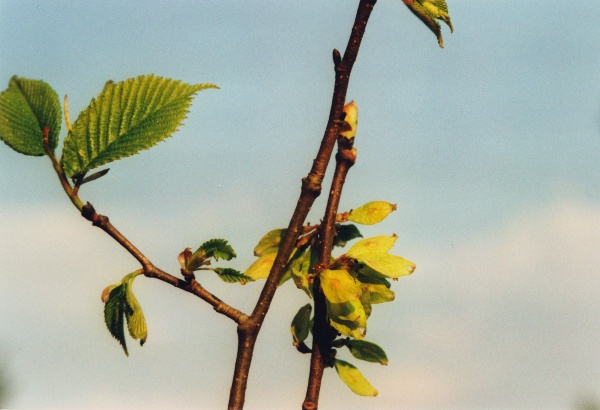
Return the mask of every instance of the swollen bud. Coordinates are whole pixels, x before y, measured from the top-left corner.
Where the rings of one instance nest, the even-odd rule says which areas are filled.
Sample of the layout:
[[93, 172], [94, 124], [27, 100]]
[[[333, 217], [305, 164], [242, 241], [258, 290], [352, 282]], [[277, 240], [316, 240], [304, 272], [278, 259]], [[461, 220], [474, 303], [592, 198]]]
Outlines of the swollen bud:
[[340, 135], [349, 139], [353, 139], [356, 134], [357, 125], [358, 109], [356, 104], [352, 101], [345, 105], [343, 110], [346, 115], [342, 126], [339, 135]]
[[101, 301], [104, 303], [106, 303], [109, 299], [111, 291], [117, 286], [115, 285], [109, 285], [111, 286], [107, 286], [103, 291], [101, 295]]

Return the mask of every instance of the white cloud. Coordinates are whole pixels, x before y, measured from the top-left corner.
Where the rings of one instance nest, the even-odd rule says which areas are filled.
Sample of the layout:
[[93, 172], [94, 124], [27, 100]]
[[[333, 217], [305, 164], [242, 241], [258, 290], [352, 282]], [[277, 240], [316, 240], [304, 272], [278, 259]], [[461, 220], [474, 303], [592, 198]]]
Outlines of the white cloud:
[[[600, 242], [600, 206], [567, 201], [527, 211], [497, 229], [451, 244], [402, 250], [402, 255], [418, 263], [416, 273], [393, 284], [398, 296], [394, 303], [376, 306], [367, 337], [385, 348], [391, 361], [387, 368], [355, 361], [342, 351], [343, 358], [354, 361], [381, 393], [377, 399], [355, 398], [338, 380], [333, 370], [327, 373], [322, 398], [323, 407], [366, 408], [450, 409], [457, 408], [568, 408], [582, 392], [594, 392], [600, 384], [600, 331], [597, 318], [597, 302], [600, 298], [600, 259], [597, 255]], [[198, 397], [176, 404], [182, 408], [204, 400], [226, 400], [234, 354], [235, 328], [195, 300], [145, 280], [135, 285], [150, 324], [150, 339], [143, 349], [131, 342], [131, 356], [126, 359], [103, 327], [99, 294], [103, 288], [138, 266], [102, 232], [92, 228], [72, 210], [4, 209], [0, 224], [0, 247], [11, 250], [0, 258], [0, 306], [4, 317], [0, 327], [4, 355], [8, 355], [9, 377], [14, 380], [17, 406], [86, 406], [90, 397], [110, 403], [168, 403], [174, 389], [197, 392]], [[281, 326], [297, 309], [298, 300], [281, 295], [274, 301], [285, 306], [271, 314], [259, 342], [257, 361], [251, 375], [249, 407], [262, 401], [261, 392], [272, 384], [268, 371], [294, 352], [286, 338], [289, 325]], [[299, 355], [277, 370], [277, 380], [283, 382], [271, 400], [282, 405], [288, 397], [302, 400], [306, 375], [297, 370], [308, 364], [308, 357]], [[176, 351], [195, 351], [193, 360], [180, 358]], [[224, 295], [232, 301], [241, 296], [238, 289]], [[298, 408], [296, 401], [287, 408]]]

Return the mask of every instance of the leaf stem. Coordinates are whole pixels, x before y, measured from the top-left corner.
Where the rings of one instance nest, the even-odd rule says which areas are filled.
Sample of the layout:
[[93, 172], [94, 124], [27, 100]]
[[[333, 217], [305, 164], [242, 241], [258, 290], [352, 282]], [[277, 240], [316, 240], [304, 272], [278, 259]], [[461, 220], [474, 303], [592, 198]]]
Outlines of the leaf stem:
[[45, 126], [43, 130], [43, 145], [45, 154], [50, 158], [53, 167], [58, 177], [65, 192], [75, 207], [80, 211], [82, 211], [83, 203], [78, 196], [76, 191], [72, 188], [59, 162], [54, 154], [49, 147], [49, 127]]

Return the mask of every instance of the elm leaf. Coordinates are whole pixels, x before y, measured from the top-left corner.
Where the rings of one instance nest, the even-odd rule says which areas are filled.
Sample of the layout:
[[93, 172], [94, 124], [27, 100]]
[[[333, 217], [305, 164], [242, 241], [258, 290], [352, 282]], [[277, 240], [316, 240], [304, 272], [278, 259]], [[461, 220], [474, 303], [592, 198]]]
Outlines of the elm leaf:
[[50, 151], [54, 151], [57, 145], [61, 126], [61, 119], [62, 113], [57, 93], [44, 81], [26, 79], [15, 76], [10, 79], [8, 88], [0, 94], [0, 139], [17, 152], [27, 155], [38, 156], [44, 155], [43, 136], [43, 131], [47, 126], [49, 131], [48, 139]]
[[64, 142], [62, 165], [67, 177], [84, 176], [88, 171], [110, 162], [136, 154], [141, 150], [149, 149], [175, 132], [181, 124], [187, 113], [194, 94], [204, 89], [218, 87], [209, 83], [190, 85], [176, 80], [149, 75], [145, 75], [115, 83], [107, 82], [103, 90], [77, 118]]

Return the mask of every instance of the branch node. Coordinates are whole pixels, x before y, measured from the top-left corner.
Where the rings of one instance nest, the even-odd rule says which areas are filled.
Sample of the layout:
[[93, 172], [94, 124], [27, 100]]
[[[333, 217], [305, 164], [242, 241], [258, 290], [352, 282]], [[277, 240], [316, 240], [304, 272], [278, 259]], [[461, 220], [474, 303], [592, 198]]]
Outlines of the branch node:
[[337, 68], [341, 64], [341, 60], [342, 60], [340, 52], [336, 49], [334, 49], [332, 55], [333, 55], [334, 67]]
[[96, 212], [93, 206], [88, 202], [82, 207], [81, 215], [86, 219], [91, 222], [94, 222]]

